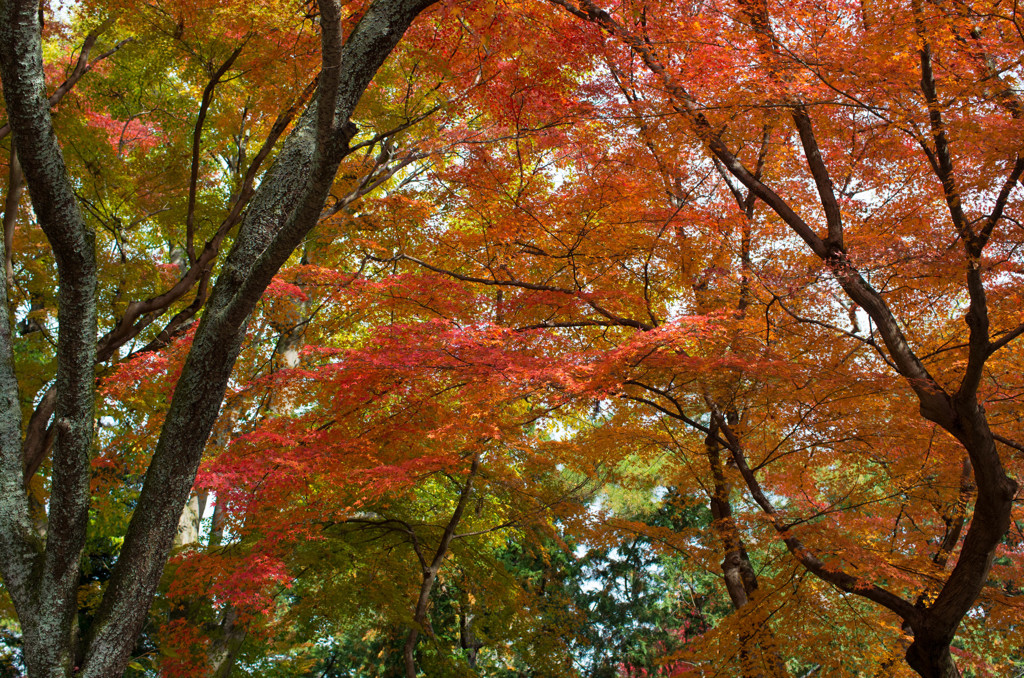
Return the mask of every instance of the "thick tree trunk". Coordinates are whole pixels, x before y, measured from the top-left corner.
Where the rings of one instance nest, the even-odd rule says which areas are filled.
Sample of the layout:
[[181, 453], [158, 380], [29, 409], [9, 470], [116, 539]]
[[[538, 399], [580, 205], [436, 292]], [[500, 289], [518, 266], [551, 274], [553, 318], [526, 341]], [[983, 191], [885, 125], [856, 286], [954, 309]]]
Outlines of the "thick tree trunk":
[[957, 668], [950, 652], [949, 640], [940, 639], [933, 642], [929, 642], [922, 639], [916, 639], [907, 652], [906, 659], [909, 666], [923, 678], [960, 678], [961, 674]]
[[951, 678], [960, 676], [949, 649], [961, 621], [980, 594], [986, 582], [998, 545], [1009, 528], [1012, 503], [1018, 484], [1005, 474], [984, 411], [972, 397], [957, 396], [951, 398], [955, 414], [952, 421], [941, 422], [967, 449], [977, 491], [973, 516], [954, 569], [934, 599], [910, 625], [914, 633], [914, 639], [906, 655], [907, 663], [924, 678]]
[[[94, 419], [93, 370], [97, 326], [94, 234], [87, 228], [77, 202], [52, 125], [45, 93], [38, 2], [12, 0], [0, 4], [0, 77], [14, 141], [37, 219], [53, 251], [59, 276], [57, 365], [53, 477], [51, 483], [62, 491], [51, 493], [49, 505], [50, 528], [44, 543], [33, 527], [21, 453], [21, 417], [9, 322], [0, 322], [0, 495], [0, 570], [21, 622], [25, 662], [32, 678], [67, 676], [74, 668], [77, 642], [77, 593], [79, 562], [84, 545], [88, 521], [90, 465]], [[5, 284], [0, 306], [6, 312], [8, 307]]]
[[180, 517], [174, 543], [175, 548], [185, 547], [198, 542], [202, 515], [205, 507], [206, 497], [206, 492], [197, 493], [193, 492], [184, 508]]

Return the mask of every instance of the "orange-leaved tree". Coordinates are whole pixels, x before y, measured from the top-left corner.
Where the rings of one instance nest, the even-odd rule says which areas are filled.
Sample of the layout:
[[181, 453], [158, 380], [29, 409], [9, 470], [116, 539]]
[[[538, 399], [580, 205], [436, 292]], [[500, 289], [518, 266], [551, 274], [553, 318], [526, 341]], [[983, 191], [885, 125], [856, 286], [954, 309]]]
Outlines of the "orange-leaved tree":
[[[432, 230], [423, 247], [401, 251], [391, 259], [443, 273], [472, 287], [500, 288], [498, 321], [525, 333], [547, 331], [580, 348], [562, 355], [568, 368], [591, 362], [594, 398], [614, 395], [652, 408], [697, 430], [706, 439], [712, 494], [738, 601], [756, 590], [725, 507], [729, 484], [741, 483], [783, 545], [807, 571], [842, 592], [877, 604], [891, 645], [875, 662], [888, 666], [901, 653], [921, 676], [958, 675], [950, 648], [959, 628], [981, 619], [1011, 635], [1003, 612], [1016, 570], [1008, 537], [1017, 489], [1019, 381], [1019, 211], [1024, 158], [1019, 153], [1021, 103], [1013, 85], [1022, 41], [1015, 17], [996, 6], [934, 2], [841, 4], [744, 2], [686, 6], [633, 1], [607, 7], [585, 0], [555, 3], [566, 15], [546, 18], [558, 64], [575, 64], [577, 70], [544, 69], [535, 52], [520, 51], [519, 62], [537, 81], [494, 97], [490, 110], [510, 128], [504, 143], [468, 149], [460, 162], [437, 175], [451, 227]], [[590, 108], [572, 129], [551, 128], [553, 99], [559, 111]], [[748, 671], [781, 672], [767, 635], [761, 668]]]

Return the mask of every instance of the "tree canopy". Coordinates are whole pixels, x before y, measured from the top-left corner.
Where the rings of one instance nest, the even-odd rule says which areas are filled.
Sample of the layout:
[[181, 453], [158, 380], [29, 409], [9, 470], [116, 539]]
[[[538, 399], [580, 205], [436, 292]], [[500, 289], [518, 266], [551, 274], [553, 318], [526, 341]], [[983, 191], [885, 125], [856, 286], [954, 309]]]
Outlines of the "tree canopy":
[[5, 308], [0, 340], [0, 675], [58, 678], [121, 676], [743, 676], [996, 676], [1024, 671], [1021, 589], [1024, 537], [1017, 479], [1024, 470], [1024, 186], [1024, 20], [1007, 0], [694, 0], [473, 0], [99, 1], [0, 0]]

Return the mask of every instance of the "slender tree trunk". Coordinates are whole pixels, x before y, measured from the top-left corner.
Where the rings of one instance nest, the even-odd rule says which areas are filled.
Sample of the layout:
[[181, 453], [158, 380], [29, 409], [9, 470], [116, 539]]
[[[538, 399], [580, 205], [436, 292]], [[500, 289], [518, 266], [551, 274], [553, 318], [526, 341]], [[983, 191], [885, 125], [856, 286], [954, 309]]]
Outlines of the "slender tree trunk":
[[23, 174], [16, 149], [13, 145], [9, 158], [8, 192], [4, 204], [3, 227], [6, 282], [8, 290], [12, 289], [14, 285], [13, 258], [13, 245], [20, 200], [24, 187]]
[[429, 628], [427, 615], [432, 588], [455, 535], [455, 531], [462, 517], [472, 491], [474, 479], [478, 471], [480, 462], [480, 453], [476, 452], [473, 458], [469, 473], [463, 486], [455, 509], [442, 535], [441, 539], [432, 559], [428, 565], [421, 556], [422, 574], [422, 581], [413, 617], [413, 625], [410, 629], [403, 650], [406, 678], [416, 678], [415, 648], [421, 628], [425, 630]]
[[[710, 502], [714, 529], [722, 546], [724, 556], [721, 565], [725, 585], [736, 613], [749, 611], [750, 604], [757, 594], [758, 586], [757, 576], [752, 567], [736, 523], [729, 498], [730, 488], [725, 476], [717, 427], [712, 416], [709, 433], [705, 441], [707, 454], [714, 484], [714, 492]], [[773, 634], [765, 623], [749, 632], [740, 634], [740, 657], [744, 678], [781, 678], [790, 675], [776, 648]]]
[[237, 657], [247, 634], [246, 626], [239, 622], [237, 612], [233, 606], [228, 605], [225, 610], [220, 624], [218, 625], [216, 634], [207, 653], [207, 657], [210, 667], [210, 677], [215, 678], [228, 678], [233, 670]]
[[459, 618], [460, 642], [461, 647], [467, 652], [467, 660], [471, 668], [476, 669], [479, 650], [483, 644], [477, 637], [473, 629], [476, 616], [471, 610], [471, 606], [468, 601], [464, 601], [460, 606]]

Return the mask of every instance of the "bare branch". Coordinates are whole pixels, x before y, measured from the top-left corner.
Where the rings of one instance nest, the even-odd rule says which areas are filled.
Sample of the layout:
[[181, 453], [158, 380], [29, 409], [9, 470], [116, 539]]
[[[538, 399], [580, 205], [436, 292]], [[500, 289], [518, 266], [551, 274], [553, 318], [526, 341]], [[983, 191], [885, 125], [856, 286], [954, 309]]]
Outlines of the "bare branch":
[[186, 217], [186, 239], [185, 248], [189, 263], [194, 264], [196, 260], [194, 245], [194, 222], [198, 181], [202, 131], [215, 88], [243, 50], [248, 39], [247, 35], [219, 68], [212, 74], [209, 81], [204, 89], [192, 139], [192, 150], [189, 189]]
[[1007, 446], [1019, 451], [1024, 452], [1024, 445], [1013, 440], [998, 434], [993, 433], [993, 438], [997, 441]]
[[991, 212], [985, 220], [985, 223], [978, 237], [983, 248], [987, 243], [997, 223], [1001, 219], [1011, 192], [1024, 172], [1024, 156], [1018, 156], [1008, 177], [1004, 182]]
[[[599, 314], [607, 319], [617, 326], [630, 327], [643, 331], [653, 330], [654, 326], [637, 320], [620, 316], [610, 311], [584, 293], [575, 290], [517, 280], [509, 274], [509, 279], [503, 280], [464, 275], [453, 271], [437, 267], [419, 259], [408, 255], [400, 254], [390, 260], [407, 260], [429, 270], [448, 276], [460, 281], [493, 286], [513, 287], [517, 288], [558, 293], [578, 298]], [[507, 269], [502, 269], [507, 273]]]
[[822, 158], [808, 113], [804, 105], [798, 105], [793, 109], [792, 117], [799, 133], [806, 159], [817, 189], [825, 214], [828, 232], [826, 244], [831, 250], [844, 251], [842, 215], [835, 194], [831, 178]]

